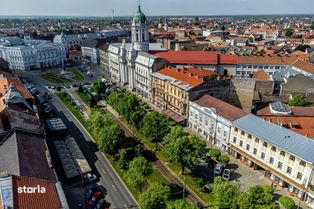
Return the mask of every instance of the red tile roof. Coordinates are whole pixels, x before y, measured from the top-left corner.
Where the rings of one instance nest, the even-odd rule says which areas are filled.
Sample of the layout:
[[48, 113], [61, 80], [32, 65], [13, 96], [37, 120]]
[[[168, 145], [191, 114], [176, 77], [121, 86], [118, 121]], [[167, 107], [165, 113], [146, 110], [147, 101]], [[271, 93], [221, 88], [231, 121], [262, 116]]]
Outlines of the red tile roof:
[[[27, 177], [17, 176], [12, 176], [13, 198], [13, 203], [14, 209], [58, 209], [62, 208], [60, 200], [56, 187], [55, 182]], [[27, 187], [37, 187], [38, 185], [45, 188], [46, 192], [44, 193], [18, 193], [18, 188], [26, 186]]]
[[253, 76], [254, 79], [257, 80], [265, 80], [263, 81], [268, 80], [269, 80], [272, 78], [263, 70], [259, 70], [255, 72]]
[[196, 68], [178, 68], [170, 67], [166, 67], [157, 72], [159, 73], [170, 77], [171, 77], [179, 81], [181, 81], [194, 87], [204, 82], [204, 78], [208, 77], [214, 73], [213, 71]]
[[160, 52], [154, 53], [155, 56], [163, 58], [174, 64], [200, 64], [213, 65], [217, 65], [218, 63], [218, 53], [214, 51], [169, 51], [165, 52]]
[[238, 56], [236, 55], [232, 55], [220, 54], [219, 57], [219, 63], [223, 65], [237, 65], [238, 63]]
[[248, 114], [241, 109], [240, 109], [232, 105], [220, 100], [206, 94], [194, 102], [201, 106], [211, 108], [215, 108], [217, 112], [217, 114], [231, 121], [237, 120], [238, 119]]

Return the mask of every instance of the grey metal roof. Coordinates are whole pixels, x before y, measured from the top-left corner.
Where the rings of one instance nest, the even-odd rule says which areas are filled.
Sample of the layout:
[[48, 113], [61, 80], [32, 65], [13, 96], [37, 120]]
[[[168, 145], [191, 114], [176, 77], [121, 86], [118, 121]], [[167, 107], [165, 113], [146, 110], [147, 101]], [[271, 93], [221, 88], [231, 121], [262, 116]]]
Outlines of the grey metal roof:
[[234, 125], [243, 130], [250, 133], [255, 136], [264, 140], [268, 143], [273, 145], [285, 151], [295, 155], [308, 162], [314, 163], [314, 141], [302, 135], [296, 133], [288, 129], [281, 127], [277, 125], [263, 120], [254, 115], [250, 114], [243, 117], [233, 122]]

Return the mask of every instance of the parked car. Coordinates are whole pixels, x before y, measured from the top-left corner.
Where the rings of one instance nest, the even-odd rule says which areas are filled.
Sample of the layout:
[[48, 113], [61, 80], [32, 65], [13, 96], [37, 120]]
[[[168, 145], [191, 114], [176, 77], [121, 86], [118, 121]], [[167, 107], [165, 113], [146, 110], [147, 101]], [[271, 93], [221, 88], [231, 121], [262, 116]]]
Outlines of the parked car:
[[95, 193], [98, 189], [98, 186], [96, 184], [92, 184], [88, 186], [87, 189], [86, 193], [84, 194], [85, 198], [90, 199]]
[[220, 164], [216, 164], [214, 171], [214, 174], [217, 175], [221, 175], [221, 174], [223, 170], [223, 166]]
[[223, 179], [227, 181], [230, 180], [231, 172], [229, 169], [224, 169], [222, 176]]
[[83, 185], [87, 184], [94, 183], [98, 181], [98, 177], [96, 175], [89, 173], [85, 175], [84, 176], [83, 181], [82, 181], [79, 183]]
[[103, 193], [98, 191], [91, 197], [93, 198], [89, 201], [89, 205], [92, 206], [96, 206], [97, 202], [103, 197]]
[[99, 200], [97, 204], [96, 209], [109, 209], [110, 204], [103, 198]]

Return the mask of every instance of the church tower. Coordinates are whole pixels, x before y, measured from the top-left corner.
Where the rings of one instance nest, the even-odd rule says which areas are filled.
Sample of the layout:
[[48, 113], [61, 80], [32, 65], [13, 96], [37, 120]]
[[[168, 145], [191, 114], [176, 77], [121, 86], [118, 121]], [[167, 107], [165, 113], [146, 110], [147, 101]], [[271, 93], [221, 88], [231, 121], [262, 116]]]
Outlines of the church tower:
[[139, 51], [146, 51], [146, 53], [149, 49], [149, 38], [148, 27], [146, 17], [142, 11], [141, 12], [141, 7], [139, 3], [137, 14], [136, 12], [136, 14], [133, 19], [132, 24], [132, 42], [134, 46], [134, 50]]

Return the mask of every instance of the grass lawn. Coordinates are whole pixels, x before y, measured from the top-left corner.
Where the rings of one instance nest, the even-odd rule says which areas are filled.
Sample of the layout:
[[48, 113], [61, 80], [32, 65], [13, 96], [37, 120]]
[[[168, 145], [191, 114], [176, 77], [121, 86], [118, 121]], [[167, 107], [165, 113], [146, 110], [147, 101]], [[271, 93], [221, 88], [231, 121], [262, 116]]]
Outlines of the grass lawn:
[[76, 68], [72, 68], [68, 69], [65, 69], [73, 73], [74, 77], [73, 75], [72, 79], [77, 81], [81, 81], [85, 79], [81, 72]]
[[91, 100], [89, 96], [83, 92], [78, 92], [80, 91], [76, 90], [77, 95], [81, 98], [86, 105], [89, 105], [90, 104], [90, 100]]
[[44, 79], [52, 83], [65, 83], [65, 84], [70, 82], [72, 81], [64, 77], [63, 76], [53, 72], [50, 72], [46, 73], [40, 76]]
[[65, 96], [64, 97], [63, 93], [57, 93], [56, 95], [60, 98], [65, 105], [74, 115], [80, 122], [85, 128], [87, 131], [88, 129], [88, 125], [87, 121], [85, 121], [83, 117], [80, 113], [75, 106], [73, 106], [71, 101]]

